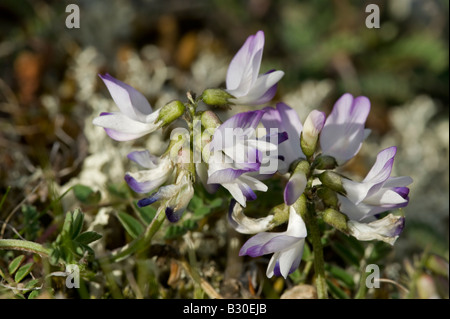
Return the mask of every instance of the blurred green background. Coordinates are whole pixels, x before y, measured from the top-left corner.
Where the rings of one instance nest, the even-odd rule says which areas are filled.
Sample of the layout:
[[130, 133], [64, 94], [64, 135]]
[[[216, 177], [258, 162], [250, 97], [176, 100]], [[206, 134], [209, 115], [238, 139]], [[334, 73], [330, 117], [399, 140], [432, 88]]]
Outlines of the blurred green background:
[[[448, 260], [449, 198], [449, 64], [449, 2], [445, 0], [407, 0], [377, 1], [325, 0], [309, 1], [239, 0], [221, 1], [153, 0], [63, 1], [1, 0], [0, 5], [0, 196], [11, 187], [0, 212], [0, 220], [4, 220], [21, 201], [44, 207], [54, 195], [77, 180], [102, 189], [108, 180], [117, 183], [122, 181], [121, 169], [115, 170], [90, 156], [104, 148], [102, 132], [91, 127], [91, 118], [112, 104], [97, 74], [106, 72], [134, 86], [146, 95], [152, 105], [159, 107], [172, 98], [183, 99], [188, 89], [200, 94], [202, 89], [210, 87], [223, 87], [228, 62], [249, 35], [264, 29], [266, 38], [262, 70], [279, 69], [286, 71], [275, 98], [296, 108], [303, 121], [311, 108], [320, 108], [328, 113], [337, 97], [346, 92], [370, 97], [372, 108], [367, 124], [372, 133], [355, 161], [347, 165], [348, 172], [363, 177], [381, 149], [393, 145], [399, 147], [394, 170], [395, 174], [413, 176], [409, 205], [404, 211], [406, 218], [406, 229], [396, 244], [394, 260], [401, 261], [426, 252], [437, 254]], [[80, 29], [66, 28], [66, 6], [72, 2], [80, 6]], [[368, 29], [364, 23], [368, 15], [364, 9], [373, 2], [380, 7], [380, 28]], [[165, 136], [156, 136], [146, 146], [158, 153]], [[99, 179], [89, 181], [82, 178], [97, 168], [104, 173]], [[50, 225], [52, 217], [51, 213], [40, 217], [42, 225]], [[115, 167], [129, 165], [117, 155]], [[106, 142], [112, 149], [121, 147], [118, 143]], [[43, 229], [36, 229], [36, 238], [43, 235]], [[17, 218], [15, 227], [21, 228], [21, 216]]]

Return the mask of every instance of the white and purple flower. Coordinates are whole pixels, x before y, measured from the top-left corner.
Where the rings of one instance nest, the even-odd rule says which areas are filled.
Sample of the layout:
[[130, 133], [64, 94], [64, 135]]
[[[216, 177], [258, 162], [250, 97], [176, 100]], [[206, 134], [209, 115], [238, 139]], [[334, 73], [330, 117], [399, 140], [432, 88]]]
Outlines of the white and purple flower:
[[258, 31], [255, 35], [249, 36], [244, 44], [233, 58], [228, 69], [226, 79], [226, 91], [235, 98], [228, 99], [232, 103], [240, 105], [260, 105], [269, 102], [275, 95], [277, 87], [277, 83], [284, 75], [284, 71], [271, 71], [261, 75], [259, 74], [265, 39], [263, 31]]
[[126, 172], [125, 179], [129, 186], [137, 193], [146, 193], [150, 192], [164, 184], [172, 174], [174, 170], [174, 163], [167, 157], [157, 157], [152, 155], [147, 151], [135, 151], [128, 154], [128, 158], [148, 170], [141, 170], [137, 172]]
[[142, 207], [150, 205], [157, 201], [161, 202], [161, 205], [165, 206], [165, 211], [167, 219], [171, 222], [177, 222], [181, 217], [188, 205], [194, 194], [194, 191], [191, 178], [187, 172], [183, 171], [178, 174], [175, 184], [172, 184], [160, 187], [159, 190], [148, 197], [138, 201], [138, 206]]
[[261, 232], [267, 231], [275, 226], [272, 222], [274, 218], [274, 215], [269, 215], [265, 217], [259, 218], [251, 218], [246, 216], [243, 212], [243, 207], [232, 198], [230, 205], [228, 215], [228, 220], [230, 225], [238, 232], [244, 234], [255, 234]]
[[278, 172], [284, 174], [288, 171], [291, 164], [296, 160], [300, 158], [305, 158], [300, 145], [300, 137], [303, 127], [298, 115], [296, 111], [284, 103], [277, 103], [276, 108], [268, 107], [264, 108], [264, 114], [261, 120], [262, 123], [267, 130], [275, 128], [280, 132], [287, 132], [287, 140], [283, 143], [279, 145], [278, 150], [279, 161], [278, 162]]
[[99, 117], [95, 117], [92, 124], [103, 127], [108, 135], [115, 140], [120, 141], [126, 141], [133, 140], [152, 132], [156, 130], [162, 126], [162, 121], [158, 121], [160, 109], [153, 111], [151, 106], [145, 97], [139, 92], [132, 87], [116, 79], [109, 74], [99, 75], [107, 87], [112, 97], [120, 112], [113, 112], [109, 113], [105, 112], [101, 113]]
[[368, 98], [363, 96], [355, 98], [350, 94], [346, 92], [335, 104], [331, 113], [327, 118], [320, 134], [320, 145], [322, 150], [322, 154], [334, 157], [340, 166], [355, 156], [359, 151], [364, 140], [370, 132], [370, 130], [365, 129], [365, 123], [370, 110], [370, 102]]
[[409, 199], [409, 190], [406, 186], [412, 183], [412, 178], [407, 176], [395, 177], [390, 177], [396, 152], [396, 147], [390, 147], [380, 152], [377, 156], [376, 162], [362, 182], [357, 182], [346, 179], [342, 179], [342, 185], [345, 191], [346, 196], [338, 194], [338, 198], [340, 203], [340, 211], [347, 215], [351, 220], [360, 221], [372, 221], [377, 214], [390, 210], [407, 206]]
[[349, 231], [349, 233], [357, 239], [362, 241], [379, 240], [393, 245], [399, 236], [402, 232], [405, 224], [405, 218], [402, 216], [397, 216], [390, 214], [383, 218], [367, 223], [360, 223], [353, 220], [349, 220], [347, 224]]
[[241, 256], [248, 255], [252, 257], [256, 257], [273, 253], [267, 268], [266, 274], [270, 279], [273, 275], [286, 277], [298, 268], [302, 258], [305, 239], [307, 235], [307, 231], [304, 221], [294, 208], [294, 206], [289, 206], [289, 218], [287, 230], [279, 233], [275, 232], [262, 232], [250, 238], [242, 247], [239, 254]]
[[[264, 113], [262, 110], [246, 112], [237, 114], [226, 121], [216, 129], [211, 142], [208, 146], [211, 153], [208, 160], [208, 184], [219, 184], [226, 188], [230, 193], [242, 206], [246, 207], [246, 200], [252, 200], [256, 199], [255, 190], [260, 191], [267, 191], [267, 186], [259, 180], [261, 171], [260, 171], [262, 163], [266, 163], [271, 160], [278, 158], [277, 149], [277, 144], [283, 142], [286, 138], [286, 134], [277, 132], [258, 139], [256, 129]], [[276, 168], [271, 172], [263, 172], [266, 174], [275, 173]]]

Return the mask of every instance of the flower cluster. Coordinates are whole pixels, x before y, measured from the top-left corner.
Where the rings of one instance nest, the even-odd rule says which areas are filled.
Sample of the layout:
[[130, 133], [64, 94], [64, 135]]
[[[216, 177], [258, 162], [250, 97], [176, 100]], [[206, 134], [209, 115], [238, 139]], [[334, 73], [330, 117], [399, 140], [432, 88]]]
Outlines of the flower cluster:
[[[404, 217], [391, 214], [381, 217], [381, 213], [406, 206], [409, 200], [407, 187], [413, 180], [409, 177], [391, 177], [396, 148], [391, 146], [379, 153], [373, 166], [362, 181], [354, 181], [340, 174], [340, 168], [357, 154], [370, 131], [364, 127], [370, 110], [370, 101], [366, 96], [355, 97], [348, 93], [339, 98], [329, 115], [314, 109], [302, 123], [296, 111], [284, 103], [278, 103], [273, 107], [265, 105], [275, 96], [278, 81], [285, 75], [282, 71], [270, 71], [260, 75], [260, 68], [264, 45], [264, 34], [261, 30], [247, 39], [230, 63], [226, 77], [226, 89], [208, 88], [198, 97], [188, 92], [188, 102], [173, 101], [154, 111], [142, 93], [108, 75], [100, 75], [120, 111], [100, 114], [93, 123], [104, 128], [109, 137], [119, 141], [133, 140], [168, 125], [178, 118], [183, 118], [190, 129], [173, 133], [168, 148], [159, 158], [146, 151], [134, 151], [127, 156], [143, 169], [125, 174], [126, 183], [137, 193], [148, 194], [137, 203], [144, 206], [159, 202], [171, 223], [179, 220], [194, 194], [194, 181], [197, 176], [209, 193], [215, 193], [219, 187], [225, 188], [232, 197], [228, 217], [229, 224], [238, 232], [254, 235], [241, 248], [240, 255], [258, 256], [273, 254], [265, 274], [286, 277], [299, 267], [302, 257], [304, 244], [315, 219], [321, 218], [330, 225], [360, 240], [380, 240], [393, 244], [404, 227]], [[275, 174], [286, 176], [286, 185], [279, 199], [280, 205], [274, 207], [265, 217], [257, 219], [248, 217], [243, 213], [248, 201], [257, 200], [257, 192], [267, 192], [268, 186], [263, 182]], [[236, 114], [222, 123], [212, 110], [196, 111], [200, 102], [210, 106], [250, 105], [263, 107], [255, 110]], [[287, 223], [285, 232], [273, 232], [273, 228]]]

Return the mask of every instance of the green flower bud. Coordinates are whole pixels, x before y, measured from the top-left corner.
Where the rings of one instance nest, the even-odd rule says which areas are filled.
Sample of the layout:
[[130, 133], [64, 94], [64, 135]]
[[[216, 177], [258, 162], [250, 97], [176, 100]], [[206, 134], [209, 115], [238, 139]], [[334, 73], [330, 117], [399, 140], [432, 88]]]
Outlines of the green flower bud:
[[337, 192], [344, 194], [346, 193], [342, 183], [342, 179], [341, 175], [331, 171], [325, 171], [319, 175], [319, 178], [323, 185]]
[[181, 102], [177, 100], [170, 102], [163, 106], [159, 114], [157, 121], [162, 121], [162, 125], [165, 126], [169, 125], [171, 123], [184, 114], [185, 110], [185, 105]]
[[310, 171], [310, 166], [307, 160], [300, 160], [295, 162], [294, 162], [292, 166], [291, 165], [292, 173], [292, 174], [299, 173], [297, 172], [301, 172], [305, 175], [308, 176]]
[[201, 98], [203, 101], [205, 103], [212, 106], [225, 106], [230, 104], [229, 99], [234, 97], [225, 91], [220, 89], [206, 89], [202, 94]]
[[334, 157], [333, 157], [326, 155], [321, 155], [317, 157], [316, 157], [312, 165], [315, 169], [324, 170], [329, 169], [333, 169], [337, 167], [338, 165]]
[[325, 122], [325, 118], [326, 118], [324, 113], [316, 110], [313, 110], [308, 116], [305, 121], [301, 135], [300, 143], [303, 153], [308, 157], [312, 156], [315, 153], [319, 134], [323, 127]]
[[337, 195], [334, 191], [329, 188], [325, 187], [319, 187], [317, 190], [317, 194], [322, 200], [324, 204], [330, 207], [336, 208], [337, 210], [338, 206], [338, 199]]
[[341, 231], [347, 234], [348, 234], [347, 217], [343, 214], [334, 209], [330, 208], [329, 208], [322, 212], [322, 217], [324, 221], [328, 224]]
[[201, 115], [201, 125], [207, 129], [215, 129], [222, 124], [220, 120], [214, 112], [207, 110], [209, 111], [204, 111]]

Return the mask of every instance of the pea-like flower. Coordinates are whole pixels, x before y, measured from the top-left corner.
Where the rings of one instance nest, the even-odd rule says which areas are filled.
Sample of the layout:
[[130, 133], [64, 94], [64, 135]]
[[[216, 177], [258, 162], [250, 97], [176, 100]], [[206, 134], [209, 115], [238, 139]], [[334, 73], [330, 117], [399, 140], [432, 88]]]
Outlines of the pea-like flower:
[[171, 222], [177, 222], [181, 217], [188, 205], [194, 194], [194, 191], [192, 183], [192, 179], [188, 172], [182, 171], [177, 176], [176, 183], [160, 187], [159, 190], [148, 197], [138, 201], [138, 206], [142, 207], [150, 205], [157, 201], [161, 202], [161, 205], [165, 206], [165, 211], [167, 219]]
[[276, 108], [268, 107], [264, 108], [264, 114], [261, 121], [267, 131], [268, 130], [275, 128], [280, 132], [287, 132], [287, 140], [278, 146], [278, 152], [279, 160], [278, 163], [278, 170], [281, 174], [285, 174], [289, 169], [290, 165], [297, 159], [305, 157], [300, 146], [300, 137], [303, 127], [298, 115], [296, 111], [284, 103], [277, 103]]
[[226, 79], [226, 91], [235, 98], [228, 99], [230, 103], [242, 105], [260, 105], [269, 102], [275, 95], [277, 87], [277, 83], [284, 75], [284, 71], [271, 71], [261, 75], [259, 74], [265, 39], [263, 31], [259, 31], [254, 35], [249, 36], [244, 44], [233, 58], [228, 69]]
[[302, 258], [305, 239], [307, 235], [306, 225], [300, 215], [296, 211], [293, 205], [289, 207], [289, 218], [287, 230], [283, 232], [262, 232], [250, 238], [242, 247], [239, 254], [241, 256], [248, 255], [252, 257], [256, 257], [273, 253], [268, 265], [266, 274], [270, 279], [273, 275], [286, 277], [298, 268]]
[[361, 223], [353, 220], [349, 220], [347, 224], [350, 234], [359, 240], [364, 241], [376, 240], [380, 240], [393, 245], [403, 230], [405, 222], [405, 218], [402, 216], [397, 216], [390, 214], [383, 218], [367, 223]]
[[370, 130], [365, 129], [365, 123], [370, 110], [370, 102], [368, 98], [363, 96], [355, 98], [350, 94], [346, 93], [336, 102], [330, 114], [327, 118], [320, 134], [320, 145], [322, 150], [322, 154], [334, 157], [340, 166], [355, 156], [359, 151], [364, 140], [370, 132]]
[[[246, 112], [237, 114], [226, 121], [216, 129], [211, 142], [208, 146], [211, 153], [208, 160], [208, 184], [219, 184], [226, 188], [230, 193], [242, 206], [246, 207], [246, 200], [252, 200], [256, 199], [255, 190], [260, 191], [267, 191], [267, 186], [259, 180], [261, 164], [278, 158], [277, 152], [277, 144], [283, 142], [286, 138], [286, 134], [282, 133], [280, 134], [276, 133], [272, 136], [257, 137], [257, 133], [256, 129], [264, 113], [262, 110]], [[276, 169], [271, 172], [275, 173]]]
[[98, 76], [103, 80], [120, 112], [114, 112], [110, 113], [104, 112], [93, 120], [93, 124], [104, 128], [107, 134], [113, 139], [119, 141], [126, 141], [133, 140], [152, 132], [163, 126], [163, 121], [159, 120], [160, 109], [153, 111], [151, 106], [147, 100], [142, 94], [132, 87], [116, 79], [108, 74]]
[[409, 190], [406, 186], [413, 182], [410, 176], [390, 177], [396, 152], [396, 147], [389, 147], [378, 154], [375, 163], [362, 182], [357, 182], [343, 178], [341, 182], [347, 196], [338, 195], [340, 206], [340, 211], [347, 215], [351, 220], [360, 221], [368, 221], [373, 220], [373, 216], [385, 211], [407, 206], [409, 199]]
[[265, 231], [269, 230], [275, 226], [272, 222], [274, 218], [274, 215], [269, 215], [265, 217], [259, 218], [255, 218], [247, 217], [243, 212], [243, 207], [232, 198], [230, 205], [228, 215], [228, 220], [230, 225], [238, 232], [244, 234], [254, 234]]
[[152, 155], [147, 151], [135, 151], [128, 154], [128, 158], [148, 170], [141, 170], [137, 172], [126, 172], [125, 179], [129, 186], [137, 193], [146, 193], [150, 192], [164, 184], [172, 174], [174, 170], [174, 163], [167, 157], [157, 157]]

